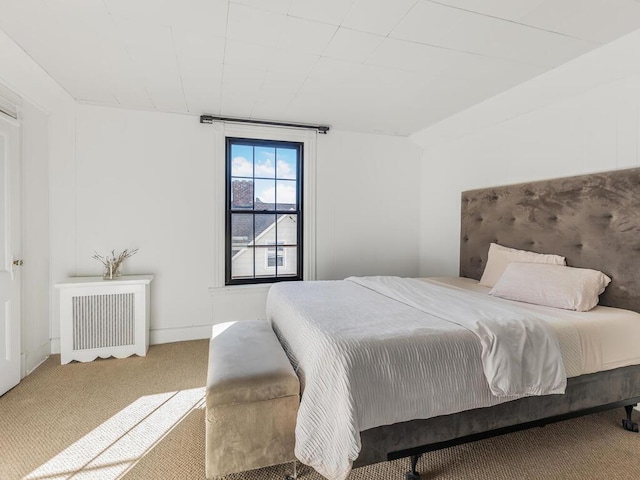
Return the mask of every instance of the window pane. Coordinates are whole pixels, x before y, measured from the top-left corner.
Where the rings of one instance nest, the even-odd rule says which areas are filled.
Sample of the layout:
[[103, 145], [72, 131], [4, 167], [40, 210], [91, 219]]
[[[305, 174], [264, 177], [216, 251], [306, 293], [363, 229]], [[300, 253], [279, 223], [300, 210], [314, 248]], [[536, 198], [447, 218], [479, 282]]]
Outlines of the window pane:
[[297, 179], [297, 160], [298, 149], [278, 148], [276, 152], [277, 174], [277, 178], [282, 179]]
[[253, 277], [253, 241], [254, 235], [253, 214], [232, 214], [231, 259], [231, 274], [232, 278], [249, 278]]
[[231, 205], [232, 209], [253, 209], [254, 188], [254, 184], [253, 180], [234, 178], [232, 178], [231, 199]]
[[[271, 246], [257, 246], [255, 249], [255, 267], [256, 277], [271, 277], [280, 276], [281, 271], [286, 271], [288, 267], [287, 265], [288, 260], [286, 250], [287, 247], [273, 245]], [[296, 273], [294, 268], [294, 275]]]
[[274, 180], [255, 180], [255, 189], [254, 193], [255, 201], [255, 210], [275, 210], [275, 196], [276, 192]]
[[277, 277], [296, 276], [297, 274], [297, 247], [281, 247], [283, 256], [283, 266], [278, 266], [277, 273]]
[[231, 176], [248, 177], [253, 177], [253, 147], [245, 145], [231, 144]]
[[276, 241], [276, 215], [272, 214], [255, 214], [255, 245], [258, 246], [275, 245]]
[[255, 274], [257, 278], [262, 277], [275, 277], [276, 268], [274, 264], [274, 266], [269, 266], [269, 257], [274, 255], [274, 248], [264, 247], [256, 247], [255, 266]]
[[255, 147], [255, 177], [274, 178], [275, 176], [275, 148], [265, 147]]
[[267, 269], [273, 269], [273, 274], [275, 274], [276, 265], [279, 269], [285, 265], [284, 251], [284, 247], [274, 245], [273, 247], [268, 247], [266, 250], [266, 265]]
[[277, 210], [297, 210], [297, 182], [289, 180], [277, 180], [276, 192]]
[[250, 246], [250, 247], [241, 250], [232, 258], [231, 273], [231, 278], [236, 279], [247, 279], [254, 278], [254, 270], [253, 266], [254, 260], [254, 248]]
[[280, 215], [278, 221], [276, 243], [279, 245], [297, 245], [297, 240], [298, 227], [297, 222], [297, 215]]
[[268, 250], [267, 266], [270, 267], [276, 267], [274, 266], [283, 267], [284, 265], [284, 250], [278, 247], [277, 253], [275, 248]]
[[253, 242], [254, 237], [253, 214], [232, 214], [232, 230], [231, 235], [232, 257], [240, 250], [247, 247], [251, 243]]

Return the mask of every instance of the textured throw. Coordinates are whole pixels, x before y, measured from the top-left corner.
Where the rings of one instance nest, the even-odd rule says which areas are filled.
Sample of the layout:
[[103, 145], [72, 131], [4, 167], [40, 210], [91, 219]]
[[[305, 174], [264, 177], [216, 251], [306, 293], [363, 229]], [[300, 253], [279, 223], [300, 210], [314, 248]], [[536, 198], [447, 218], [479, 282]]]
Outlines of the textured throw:
[[352, 277], [345, 279], [428, 314], [460, 326], [476, 335], [482, 347], [481, 359], [485, 376], [491, 391], [495, 396], [517, 398], [534, 395], [563, 394], [566, 388], [566, 376], [559, 343], [553, 328], [536, 314], [503, 302], [498, 302], [486, 295], [473, 292], [461, 292], [450, 287], [425, 280], [394, 277]]
[[[356, 281], [302, 282], [273, 285], [268, 298], [267, 313], [301, 379], [303, 391], [296, 430], [296, 456], [330, 480], [345, 480], [361, 448], [359, 432], [377, 426], [453, 413], [465, 410], [490, 406], [526, 395], [563, 392], [566, 380], [561, 355], [553, 331], [516, 308], [509, 313], [498, 300], [448, 287], [417, 281], [362, 279]], [[518, 353], [531, 352], [539, 347], [548, 353], [543, 359], [517, 358]], [[484, 372], [489, 371], [500, 396], [493, 395]], [[541, 372], [532, 373], [533, 369], [550, 366], [550, 378], [544, 378]], [[427, 310], [422, 304], [433, 301], [436, 310]], [[512, 360], [520, 366], [507, 367], [505, 362]], [[524, 322], [524, 328], [515, 328], [517, 322]], [[483, 351], [488, 366], [482, 363]], [[502, 320], [495, 323], [495, 314]]]

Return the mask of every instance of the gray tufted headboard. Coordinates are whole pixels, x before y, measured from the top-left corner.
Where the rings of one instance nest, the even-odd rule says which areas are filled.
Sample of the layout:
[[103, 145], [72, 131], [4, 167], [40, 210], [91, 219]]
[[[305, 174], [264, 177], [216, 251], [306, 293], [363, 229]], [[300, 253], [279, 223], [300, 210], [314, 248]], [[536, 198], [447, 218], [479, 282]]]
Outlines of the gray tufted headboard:
[[601, 304], [640, 312], [640, 168], [630, 169], [462, 192], [460, 276], [480, 279], [486, 264], [489, 245], [492, 241], [508, 247], [566, 256], [568, 266], [598, 269], [611, 277], [612, 281], [600, 299]]

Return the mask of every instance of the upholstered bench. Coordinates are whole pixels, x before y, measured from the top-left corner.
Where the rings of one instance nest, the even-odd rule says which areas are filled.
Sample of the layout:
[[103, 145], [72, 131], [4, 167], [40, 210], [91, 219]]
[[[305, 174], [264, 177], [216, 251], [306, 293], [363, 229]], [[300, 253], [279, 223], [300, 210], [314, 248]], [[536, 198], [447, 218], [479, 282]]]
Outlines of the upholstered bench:
[[294, 461], [294, 433], [299, 402], [300, 385], [297, 377], [269, 322], [257, 320], [253, 321], [230, 322], [214, 326], [210, 343], [206, 399], [206, 477], [213, 478], [228, 474]]

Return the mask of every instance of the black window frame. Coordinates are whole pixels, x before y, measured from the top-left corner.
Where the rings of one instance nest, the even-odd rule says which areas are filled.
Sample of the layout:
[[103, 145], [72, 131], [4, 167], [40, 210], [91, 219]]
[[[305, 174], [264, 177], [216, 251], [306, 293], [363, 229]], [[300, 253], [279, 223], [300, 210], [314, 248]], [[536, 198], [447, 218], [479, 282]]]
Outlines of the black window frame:
[[[304, 143], [287, 141], [258, 139], [239, 137], [225, 137], [225, 144], [225, 286], [273, 283], [285, 281], [303, 281], [303, 195]], [[296, 210], [277, 210], [277, 202], [272, 210], [255, 210], [255, 202], [252, 209], [243, 208], [237, 209], [232, 209], [232, 167], [231, 144], [262, 147], [296, 149], [298, 153], [296, 184]], [[277, 222], [280, 215], [295, 214], [297, 219], [296, 251], [297, 263], [297, 272], [295, 276], [277, 276], [277, 266], [274, 276], [255, 277], [255, 245], [254, 249], [254, 278], [232, 278], [232, 216], [234, 214], [253, 214], [255, 223], [255, 215], [266, 214], [274, 214]], [[254, 174], [252, 178], [255, 182], [255, 155], [254, 158]], [[252, 195], [255, 201], [255, 189]], [[278, 248], [276, 244], [276, 253]]]

